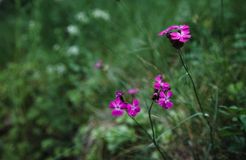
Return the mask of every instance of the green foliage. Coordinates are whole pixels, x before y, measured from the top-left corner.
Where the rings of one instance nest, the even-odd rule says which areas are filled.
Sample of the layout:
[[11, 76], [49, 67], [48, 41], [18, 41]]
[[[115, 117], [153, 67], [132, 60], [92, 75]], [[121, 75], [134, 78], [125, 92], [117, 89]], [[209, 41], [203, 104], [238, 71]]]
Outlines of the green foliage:
[[[173, 24], [187, 24], [191, 25], [192, 39], [183, 48], [185, 60], [195, 80], [202, 103], [214, 129], [215, 147], [218, 158], [224, 160], [234, 159], [238, 160], [245, 156], [246, 140], [245, 141], [246, 121], [245, 64], [246, 60], [245, 47], [245, 0], [234, 1], [224, 0], [223, 13], [221, 13], [221, 2], [200, 1], [158, 0], [154, 1], [144, 0], [114, 0], [110, 1], [94, 0], [75, 0], [71, 1], [61, 0], [18, 0], [12, 1], [0, 0], [0, 121], [0, 159], [16, 160], [37, 159], [47, 160], [70, 159], [96, 160], [111, 159], [155, 160], [160, 158], [153, 146], [139, 126], [126, 115], [120, 118], [112, 118], [108, 105], [109, 101], [113, 99], [115, 90], [126, 90], [133, 87], [137, 87], [141, 90], [137, 96], [140, 100], [142, 110], [136, 120], [150, 131], [148, 122], [147, 107], [151, 100], [153, 78], [156, 74], [163, 73], [167, 81], [171, 83], [174, 94], [174, 107], [170, 110], [164, 110], [157, 106], [153, 106], [153, 115], [158, 141], [163, 149], [175, 159], [205, 159], [208, 143], [208, 129], [203, 120], [195, 99], [189, 80], [168, 40], [157, 36], [158, 32]], [[103, 62], [103, 69], [95, 69], [94, 65], [100, 58]]]

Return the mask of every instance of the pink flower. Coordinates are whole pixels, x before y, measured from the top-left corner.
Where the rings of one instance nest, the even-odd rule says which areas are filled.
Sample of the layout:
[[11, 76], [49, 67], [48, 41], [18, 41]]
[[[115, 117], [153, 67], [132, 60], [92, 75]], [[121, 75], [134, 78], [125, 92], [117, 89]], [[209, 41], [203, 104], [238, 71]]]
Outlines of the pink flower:
[[126, 109], [126, 105], [120, 98], [116, 98], [116, 99], [110, 102], [109, 107], [110, 108], [112, 109], [112, 115], [116, 117], [121, 116], [124, 114], [124, 110]]
[[96, 65], [94, 65], [96, 69], [102, 69], [103, 67], [103, 61], [102, 60], [98, 60], [95, 64]]
[[179, 32], [174, 32], [170, 33], [170, 38], [173, 40], [177, 40], [183, 43], [185, 43], [191, 38], [191, 34], [190, 36], [189, 31], [182, 31], [182, 30]]
[[174, 104], [170, 101], [170, 97], [172, 97], [172, 92], [171, 91], [167, 91], [166, 93], [162, 91], [161, 90], [158, 101], [157, 102], [160, 106], [166, 109], [168, 109], [172, 107], [173, 105]]
[[137, 88], [132, 88], [128, 90], [128, 94], [133, 95], [137, 94], [139, 91], [139, 89]]
[[171, 87], [170, 89], [170, 84], [164, 81], [164, 79], [161, 75], [157, 75], [155, 78], [154, 87], [154, 92], [152, 98], [155, 102], [165, 109], [168, 109], [172, 107], [173, 105], [173, 104], [170, 100], [170, 99], [172, 96], [172, 92], [170, 91]]
[[164, 36], [166, 35], [169, 39], [173, 45], [174, 47], [178, 49], [182, 47], [184, 43], [188, 42], [191, 37], [190, 32], [190, 27], [188, 25], [184, 25], [176, 26], [178, 25], [174, 25], [172, 26], [171, 26], [164, 30], [159, 33], [159, 36]]
[[139, 113], [141, 109], [139, 105], [139, 101], [137, 99], [133, 99], [133, 100], [132, 104], [127, 104], [127, 112], [129, 116], [134, 117]]
[[164, 82], [164, 80], [162, 76], [161, 75], [157, 75], [155, 78], [154, 87], [154, 89], [160, 90], [160, 89], [164, 90], [168, 90], [170, 87], [170, 85], [168, 83]]

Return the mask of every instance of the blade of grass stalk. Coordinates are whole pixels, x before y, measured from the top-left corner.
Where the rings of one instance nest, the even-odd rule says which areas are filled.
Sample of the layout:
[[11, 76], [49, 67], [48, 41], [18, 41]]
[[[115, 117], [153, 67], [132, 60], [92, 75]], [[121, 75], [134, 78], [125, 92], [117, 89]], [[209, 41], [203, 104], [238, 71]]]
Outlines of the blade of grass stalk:
[[149, 66], [153, 68], [157, 71], [159, 72], [157, 73], [162, 73], [160, 69], [158, 67], [151, 63], [146, 60], [140, 56], [139, 55], [135, 55], [142, 63]]
[[199, 112], [197, 113], [196, 113], [192, 115], [178, 123], [175, 127], [171, 128], [168, 129], [161, 134], [156, 140], [158, 141], [166, 132], [174, 130], [179, 127], [184, 123], [189, 120], [193, 119], [195, 117], [203, 115], [203, 113]]

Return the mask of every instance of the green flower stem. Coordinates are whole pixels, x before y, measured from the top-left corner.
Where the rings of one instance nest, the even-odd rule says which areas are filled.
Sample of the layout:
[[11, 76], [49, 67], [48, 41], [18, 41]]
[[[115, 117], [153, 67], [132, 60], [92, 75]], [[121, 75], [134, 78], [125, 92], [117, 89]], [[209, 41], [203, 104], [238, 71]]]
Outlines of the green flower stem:
[[137, 125], [138, 126], [140, 127], [152, 142], [160, 154], [163, 160], [167, 160], [166, 156], [165, 155], [161, 150], [158, 144], [157, 143], [156, 139], [155, 138], [155, 134], [153, 126], [153, 122], [151, 118], [151, 115], [150, 115], [153, 104], [153, 100], [148, 111], [149, 115], [150, 125], [151, 123], [152, 136], [148, 133], [146, 129], [139, 123], [138, 122], [136, 119], [130, 116]]
[[197, 90], [195, 86], [194, 80], [193, 79], [190, 73], [188, 68], [183, 59], [181, 50], [179, 48], [177, 51], [178, 53], [183, 66], [186, 72], [189, 77], [190, 80], [192, 84], [196, 99], [197, 100], [200, 111], [201, 111], [204, 118], [205, 119], [210, 131], [210, 145], [209, 149], [211, 146], [212, 151], [214, 146], [213, 130], [212, 125], [211, 125], [209, 120], [207, 116], [206, 116], [203, 108], [201, 104], [201, 102], [198, 95]]
[[148, 113], [150, 123], [152, 132], [152, 140], [154, 144], [161, 156], [163, 160], [167, 160], [167, 156], [165, 155], [168, 155], [164, 152], [162, 152], [156, 140], [155, 131], [154, 130], [153, 121], [151, 117], [151, 112], [154, 101], [153, 100], [149, 108]]
[[151, 136], [147, 131], [142, 125], [138, 123], [136, 119], [130, 116], [128, 116], [132, 118], [137, 125], [141, 128], [151, 141], [152, 141], [152, 137]]

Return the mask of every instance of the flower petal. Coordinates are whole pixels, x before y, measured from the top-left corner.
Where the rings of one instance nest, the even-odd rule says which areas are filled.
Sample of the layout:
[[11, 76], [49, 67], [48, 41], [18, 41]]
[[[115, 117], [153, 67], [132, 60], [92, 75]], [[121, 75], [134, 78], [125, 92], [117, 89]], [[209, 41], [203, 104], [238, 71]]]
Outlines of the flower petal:
[[112, 115], [116, 117], [122, 116], [124, 112], [123, 110], [115, 109], [113, 110], [112, 111]]
[[133, 99], [133, 103], [131, 103], [135, 106], [139, 106], [139, 101], [137, 99]]
[[130, 117], [135, 117], [137, 113], [134, 111], [132, 110], [128, 112], [128, 115], [132, 116]]
[[181, 35], [179, 32], [174, 32], [170, 33], [170, 35], [172, 40], [176, 40], [180, 39]]
[[186, 30], [190, 28], [188, 25], [180, 25], [179, 28], [181, 30]]
[[163, 36], [167, 34], [168, 32], [167, 28], [166, 30], [164, 30], [158, 33], [160, 34], [157, 35], [162, 36]]
[[167, 94], [167, 98], [168, 98], [172, 97], [172, 93], [173, 95], [172, 91], [168, 91]]
[[170, 101], [169, 101], [167, 102], [166, 103], [166, 107], [164, 108], [168, 109], [172, 107], [173, 105], [174, 104]]
[[174, 26], [170, 26], [168, 29], [169, 31], [174, 30], [180, 29], [180, 26], [176, 25], [172, 25]]
[[141, 111], [141, 108], [140, 107], [136, 107], [134, 110], [136, 111], [134, 112], [138, 112], [137, 113]]
[[116, 105], [114, 100], [109, 103], [109, 108], [113, 108], [111, 109], [115, 108]]

